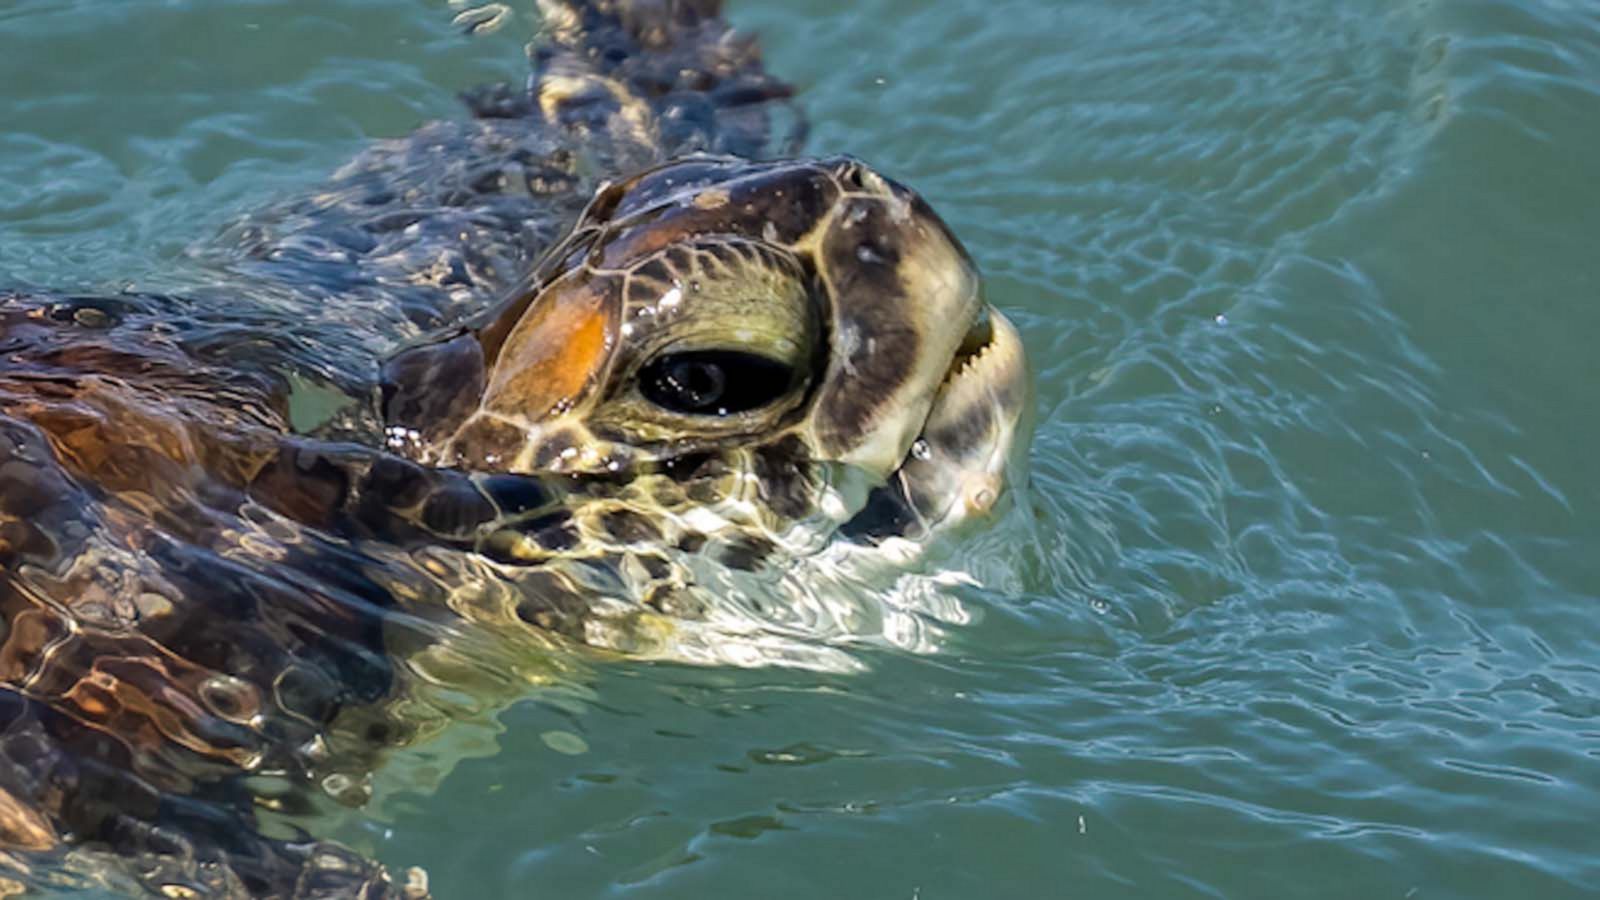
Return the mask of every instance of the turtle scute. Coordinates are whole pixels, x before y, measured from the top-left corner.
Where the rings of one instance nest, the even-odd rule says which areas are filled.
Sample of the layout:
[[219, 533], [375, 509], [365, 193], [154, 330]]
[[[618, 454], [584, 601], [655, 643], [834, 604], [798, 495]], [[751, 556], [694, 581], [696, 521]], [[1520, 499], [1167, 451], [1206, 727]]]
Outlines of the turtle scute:
[[[0, 883], [174, 897], [426, 897], [427, 881], [315, 837], [330, 805], [362, 806], [374, 798], [373, 773], [396, 746], [423, 743], [462, 717], [483, 716], [537, 684], [575, 677], [603, 651], [699, 663], [836, 661], [844, 651], [798, 636], [806, 625], [883, 620], [819, 602], [811, 582], [825, 550], [861, 555], [896, 540], [901, 561], [971, 509], [929, 499], [999, 478], [1026, 392], [1014, 333], [984, 326], [975, 266], [936, 215], [911, 191], [850, 158], [750, 160], [783, 148], [787, 86], [764, 71], [756, 45], [729, 32], [716, 0], [540, 0], [546, 24], [527, 87], [471, 93], [471, 121], [432, 124], [363, 153], [316, 195], [274, 207], [230, 231], [219, 278], [194, 297], [128, 293], [102, 299], [0, 291], [0, 873]], [[308, 386], [335, 411], [308, 414]], [[880, 510], [887, 485], [905, 502]]]
[[[165, 897], [425, 897], [427, 882], [310, 836], [326, 803], [362, 804], [386, 746], [423, 739], [449, 722], [463, 696], [507, 697], [562, 665], [548, 645], [552, 632], [583, 639], [590, 605], [673, 573], [649, 545], [654, 515], [622, 509], [577, 515], [566, 501], [571, 487], [526, 473], [421, 464], [404, 452], [447, 435], [482, 459], [525, 434], [486, 426], [469, 435], [450, 416], [487, 387], [461, 375], [481, 363], [428, 356], [429, 385], [387, 399], [425, 429], [385, 433], [367, 401], [384, 390], [365, 375], [397, 342], [458, 325], [523, 278], [570, 227], [596, 185], [687, 152], [768, 153], [786, 86], [764, 73], [755, 43], [733, 37], [714, 2], [699, 0], [543, 1], [547, 21], [528, 87], [471, 94], [469, 120], [431, 124], [362, 153], [314, 195], [270, 206], [194, 254], [217, 272], [190, 297], [126, 293], [102, 298], [0, 290], [0, 890], [78, 888]], [[307, 384], [338, 401], [336, 414], [307, 424], [295, 396]], [[418, 688], [430, 679], [458, 689], [429, 698]], [[550, 434], [554, 460], [578, 445]], [[467, 619], [491, 626], [469, 634], [453, 624]]]

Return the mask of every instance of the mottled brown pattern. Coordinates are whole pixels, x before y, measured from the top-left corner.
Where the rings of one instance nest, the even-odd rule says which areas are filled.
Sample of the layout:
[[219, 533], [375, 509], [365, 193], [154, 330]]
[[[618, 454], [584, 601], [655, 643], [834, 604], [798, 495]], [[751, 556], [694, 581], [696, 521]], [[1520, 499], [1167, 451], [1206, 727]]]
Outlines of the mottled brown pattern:
[[[89, 881], [164, 896], [422, 897], [426, 887], [328, 844], [260, 837], [239, 774], [277, 770], [308, 790], [320, 773], [361, 770], [375, 748], [342, 743], [341, 715], [403, 690], [385, 662], [384, 610], [400, 603], [439, 602], [454, 575], [368, 578], [399, 558], [370, 559], [350, 540], [472, 548], [489, 539], [494, 519], [537, 514], [557, 497], [534, 479], [503, 475], [490, 482], [385, 456], [379, 415], [360, 413], [370, 386], [335, 381], [357, 413], [334, 424], [357, 445], [288, 437], [286, 375], [318, 357], [357, 372], [378, 352], [486, 306], [522, 278], [583, 207], [593, 182], [693, 150], [752, 152], [769, 147], [765, 99], [788, 93], [762, 73], [753, 45], [728, 40], [715, 3], [549, 3], [558, 24], [537, 56], [531, 93], [497, 89], [469, 97], [478, 119], [428, 125], [409, 138], [380, 144], [340, 171], [318, 196], [264, 211], [228, 232], [221, 264], [243, 288], [305, 299], [302, 323], [218, 319], [205, 297], [72, 298], [0, 291], [0, 850], [94, 856]], [[422, 389], [389, 392], [390, 414], [453, 433], [470, 413], [450, 391], [477, 398], [486, 366], [469, 351], [396, 359], [391, 383]], [[551, 571], [530, 587], [527, 614], [538, 627], [577, 634], [584, 582]], [[547, 520], [528, 529], [555, 553], [580, 541], [571, 524]], [[462, 444], [480, 456], [522, 445], [485, 434]], [[551, 390], [564, 368], [520, 381], [521, 393]], [[409, 731], [380, 717], [363, 738], [393, 739]], [[50, 880], [48, 858], [15, 872], [16, 878]], [[294, 807], [293, 791], [269, 805]]]
[[[730, 33], [715, 0], [543, 0], [547, 24], [527, 90], [496, 86], [466, 96], [473, 120], [432, 124], [361, 154], [314, 196], [267, 209], [230, 230], [215, 260], [244, 295], [292, 299], [296, 317], [207, 296], [76, 297], [0, 291], [0, 851], [0, 867], [25, 880], [71, 870], [114, 890], [197, 897], [425, 897], [427, 882], [294, 831], [325, 799], [360, 807], [386, 749], [442, 730], [453, 715], [438, 696], [526, 689], [522, 657], [500, 685], [471, 669], [482, 646], [594, 648], [672, 658], [676, 627], [707, 626], [719, 598], [697, 571], [785, 573], [797, 563], [787, 537], [824, 544], [864, 500], [858, 487], [917, 477], [942, 492], [1009, 442], [1018, 409], [970, 413], [1021, 376], [1013, 340], [1003, 366], [981, 328], [972, 262], [917, 196], [852, 159], [749, 161], [778, 149], [789, 89], [763, 72], [756, 45]], [[315, 425], [292, 414], [306, 384], [337, 402]], [[937, 435], [936, 463], [908, 455], [921, 433]], [[717, 648], [700, 632], [699, 661]]]

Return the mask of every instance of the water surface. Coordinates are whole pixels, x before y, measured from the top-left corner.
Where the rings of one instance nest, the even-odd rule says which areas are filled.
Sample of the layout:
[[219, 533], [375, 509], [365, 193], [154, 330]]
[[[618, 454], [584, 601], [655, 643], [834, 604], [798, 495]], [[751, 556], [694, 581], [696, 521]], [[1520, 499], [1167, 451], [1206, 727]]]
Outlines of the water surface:
[[[919, 187], [965, 240], [987, 273], [989, 297], [1022, 323], [1038, 375], [1039, 417], [1026, 515], [972, 541], [952, 563], [984, 577], [936, 654], [854, 650], [864, 669], [850, 674], [606, 664], [580, 685], [532, 697], [402, 765], [380, 807], [329, 827], [395, 865], [426, 865], [440, 897], [1396, 897], [1582, 897], [1600, 885], [1600, 563], [1596, 334], [1600, 336], [1600, 18], [1587, 4], [1501, 0], [940, 0], [743, 0], [731, 16], [762, 35], [772, 70], [803, 86], [814, 152], [852, 152]], [[494, 34], [462, 38], [445, 3], [416, 0], [15, 2], [0, 12], [8, 50], [0, 59], [0, 273], [4, 283], [99, 289], [180, 281], [197, 245], [249, 210], [314, 184], [367, 141], [455, 112], [455, 90], [521, 74], [527, 9]]]

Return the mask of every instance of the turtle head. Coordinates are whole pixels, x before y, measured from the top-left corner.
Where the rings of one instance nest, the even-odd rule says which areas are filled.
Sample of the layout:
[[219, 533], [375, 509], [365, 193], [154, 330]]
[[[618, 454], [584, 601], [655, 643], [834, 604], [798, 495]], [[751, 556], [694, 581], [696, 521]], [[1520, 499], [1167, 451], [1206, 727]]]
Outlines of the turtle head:
[[607, 498], [722, 544], [747, 540], [754, 529], [766, 545], [815, 547], [839, 534], [869, 546], [900, 537], [916, 544], [994, 507], [1023, 443], [1028, 381], [1017, 332], [981, 298], [979, 277], [967, 253], [922, 198], [852, 159], [761, 163], [692, 157], [601, 189], [567, 239], [548, 256], [526, 284], [471, 328], [401, 353], [388, 366], [386, 412], [393, 446], [434, 465], [568, 477], [576, 500], [595, 482], [608, 483]]

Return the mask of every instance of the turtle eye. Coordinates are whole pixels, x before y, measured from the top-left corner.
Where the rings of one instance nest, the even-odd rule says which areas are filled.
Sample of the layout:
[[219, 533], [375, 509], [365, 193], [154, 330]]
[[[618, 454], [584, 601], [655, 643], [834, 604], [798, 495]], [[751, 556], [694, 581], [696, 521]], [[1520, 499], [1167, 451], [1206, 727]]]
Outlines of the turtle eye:
[[640, 389], [646, 399], [660, 407], [673, 412], [699, 415], [726, 416], [754, 409], [772, 402], [785, 394], [793, 383], [793, 372], [790, 366], [760, 355], [738, 351], [713, 351], [674, 352], [657, 357], [641, 371]]

